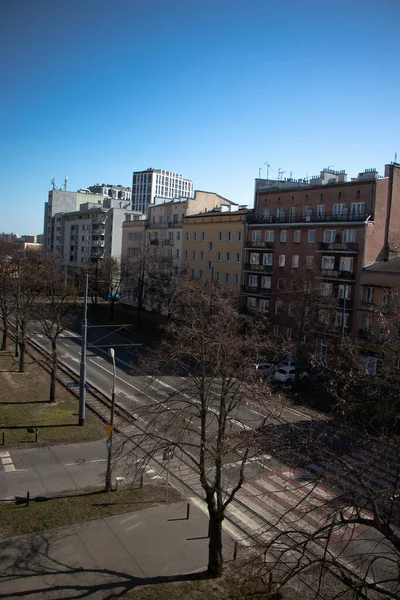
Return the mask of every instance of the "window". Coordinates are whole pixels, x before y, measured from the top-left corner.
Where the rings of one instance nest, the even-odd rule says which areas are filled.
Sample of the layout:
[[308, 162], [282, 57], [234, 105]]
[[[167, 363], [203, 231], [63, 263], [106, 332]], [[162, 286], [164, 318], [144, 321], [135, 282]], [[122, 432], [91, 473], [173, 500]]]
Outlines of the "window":
[[204, 259], [204, 252], [202, 251], [200, 251], [200, 258], [199, 256], [200, 260], [202, 260]]
[[195, 231], [193, 234], [193, 240], [196, 241], [197, 241], [197, 234]]
[[293, 255], [292, 258], [292, 268], [298, 268], [299, 266], [299, 255]]
[[320, 217], [324, 217], [325, 213], [325, 206], [323, 205], [318, 205], [317, 208], [317, 216]]
[[308, 233], [308, 242], [311, 243], [315, 243], [316, 235], [316, 231], [314, 230], [309, 230]]
[[195, 259], [196, 257], [196, 252], [194, 251], [192, 251], [192, 259]]
[[255, 242], [260, 242], [261, 240], [261, 231], [255, 230], [257, 231], [252, 231], [252, 241]]
[[201, 270], [199, 270], [198, 273], [198, 278], [201, 279], [202, 279], [203, 275], [203, 271]]
[[281, 301], [277, 300], [275, 304], [275, 314], [281, 314], [282, 305]]
[[325, 230], [324, 233], [323, 239], [324, 243], [334, 243], [336, 238], [336, 231], [334, 230]]
[[260, 299], [259, 306], [259, 308], [260, 312], [267, 313], [269, 312], [269, 299]]
[[343, 230], [342, 235], [342, 242], [345, 243], [354, 243], [356, 238], [356, 234], [355, 230]]
[[271, 253], [264, 253], [263, 256], [263, 265], [266, 266], [272, 266], [273, 264], [273, 254]]
[[218, 241], [222, 241], [222, 232], [218, 232], [218, 236], [217, 237]]
[[279, 337], [280, 333], [280, 326], [278, 325], [274, 325], [274, 335], [275, 337]]
[[395, 359], [394, 364], [394, 368], [398, 370], [400, 369], [400, 354], [398, 354]]
[[331, 296], [332, 292], [332, 283], [322, 282], [320, 285], [320, 293], [321, 295], [326, 297]]
[[190, 236], [189, 232], [186, 232], [185, 237], [186, 241], [189, 241], [190, 240]]
[[[353, 217], [360, 216], [358, 217], [363, 217], [365, 213], [365, 203], [363, 202], [358, 202], [356, 203], [352, 203], [351, 206], [351, 214]], [[359, 191], [358, 194], [359, 196]]]
[[235, 284], [238, 284], [239, 282], [239, 275], [237, 274], [235, 274], [234, 281]]
[[259, 263], [259, 257], [260, 257], [259, 253], [255, 253], [254, 252], [250, 253], [250, 264], [254, 265], [258, 265]]
[[262, 276], [261, 279], [261, 288], [264, 289], [271, 289], [271, 277], [267, 276]]
[[382, 289], [381, 296], [381, 304], [384, 306], [388, 306], [390, 302], [391, 291], [388, 289]]
[[239, 263], [240, 263], [240, 253], [236, 253], [236, 262]]
[[227, 273], [225, 273], [225, 281], [227, 284], [230, 280], [230, 275]]
[[304, 206], [303, 209], [303, 216], [304, 218], [311, 217], [312, 213], [312, 210], [310, 206]]
[[262, 208], [261, 211], [261, 215], [262, 219], [269, 219], [270, 215], [270, 213], [269, 208]]
[[329, 314], [327, 310], [325, 309], [320, 309], [318, 312], [318, 322], [325, 325], [329, 323]]
[[174, 239], [174, 232], [168, 232], [168, 239], [169, 241], [173, 241]]
[[212, 269], [212, 265], [211, 261], [208, 261], [207, 264], [207, 269], [210, 270]]
[[313, 267], [313, 261], [314, 257], [312, 256], [306, 256], [306, 268], [308, 269], [312, 269]]
[[208, 249], [210, 252], [213, 248], [213, 244], [214, 243], [210, 242], [208, 244]]
[[243, 232], [239, 231], [237, 233], [237, 241], [241, 241], [242, 237], [242, 233]]
[[217, 261], [221, 261], [221, 254], [222, 253], [218, 252], [216, 254]]
[[[343, 319], [343, 313], [338, 311], [335, 314], [335, 327], [342, 327]], [[345, 313], [344, 318], [344, 327], [347, 328], [348, 328], [349, 318], [349, 314], [347, 313]]]
[[288, 307], [288, 315], [290, 316], [294, 316], [294, 309], [293, 305], [289, 304]]
[[287, 337], [287, 338], [289, 341], [292, 340], [293, 330], [292, 328], [288, 328], [286, 329]]
[[274, 242], [274, 231], [272, 230], [266, 230], [265, 233], [265, 241], [270, 242]]
[[327, 350], [327, 345], [324, 343], [319, 339], [316, 340], [315, 354], [319, 361], [320, 361], [324, 364], [326, 364]]
[[372, 328], [372, 318], [368, 316], [363, 318], [363, 324], [362, 328], [364, 332], [370, 333]]
[[341, 257], [340, 260], [340, 265], [339, 270], [342, 271], [351, 272], [353, 271], [354, 261], [354, 257]]
[[202, 232], [201, 235], [201, 240], [204, 241], [205, 241], [206, 237], [205, 239], [205, 232]]
[[323, 256], [322, 258], [321, 267], [322, 269], [327, 270], [333, 270], [334, 268], [334, 264], [335, 260], [333, 256]]
[[226, 262], [230, 262], [230, 252], [227, 252], [226, 255]]
[[231, 241], [232, 240], [232, 236], [231, 232], [227, 232], [227, 236], [226, 239], [227, 241]]
[[282, 243], [286, 243], [287, 239], [287, 232], [286, 230], [282, 230], [280, 233], [280, 242]]
[[372, 287], [367, 287], [365, 291], [365, 302], [372, 304], [374, 303], [374, 288]]
[[347, 285], [339, 285], [338, 288], [338, 297], [339, 299], [343, 299], [345, 296], [347, 300], [351, 298], [351, 287]]
[[342, 203], [338, 203], [333, 205], [333, 215], [335, 216], [339, 216], [344, 215], [347, 213], [347, 209], [346, 205]]
[[278, 260], [278, 266], [280, 267], [284, 267], [285, 265], [285, 256], [284, 254], [280, 254]]
[[247, 300], [247, 307], [250, 309], [256, 309], [256, 298], [250, 297], [248, 297]]
[[278, 278], [277, 283], [277, 289], [279, 290], [283, 290], [285, 286], [284, 279], [282, 278]]
[[296, 217], [296, 209], [295, 207], [291, 207], [289, 210], [289, 220], [290, 222], [294, 222]]
[[176, 233], [176, 237], [177, 241], [180, 241], [181, 235], [179, 231], [177, 232]]
[[218, 281], [220, 280], [220, 274], [221, 273], [217, 272], [215, 274], [215, 280]]
[[192, 270], [191, 268], [190, 273], [191, 278], [195, 278], [194, 277], [195, 272], [193, 268]]
[[301, 239], [301, 230], [295, 230], [294, 233], [293, 238], [293, 242], [296, 243], [300, 243]]
[[258, 285], [258, 277], [255, 275], [249, 275], [248, 280], [248, 286], [251, 287], [257, 287]]
[[180, 253], [179, 249], [176, 249], [175, 252], [175, 257], [178, 258], [179, 258], [179, 251]]

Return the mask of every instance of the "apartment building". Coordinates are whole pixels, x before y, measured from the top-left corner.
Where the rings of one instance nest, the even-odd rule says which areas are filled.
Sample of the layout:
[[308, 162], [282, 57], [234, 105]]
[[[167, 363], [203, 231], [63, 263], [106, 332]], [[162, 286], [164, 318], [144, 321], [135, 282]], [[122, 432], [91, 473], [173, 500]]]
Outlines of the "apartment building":
[[[337, 306], [328, 313], [323, 309], [320, 316], [326, 337], [356, 332], [362, 268], [370, 263], [387, 260], [400, 253], [400, 164], [391, 164], [385, 166], [385, 176], [380, 178], [375, 169], [368, 169], [349, 182], [345, 172], [326, 169], [309, 181], [286, 180], [274, 182], [274, 186], [264, 185], [260, 179], [256, 184], [254, 212], [249, 215], [245, 243], [242, 294], [244, 304], [269, 314], [276, 336], [287, 335], [285, 324], [289, 310], [289, 293], [293, 279], [301, 273], [314, 272], [316, 285], [320, 288], [321, 296], [330, 297]], [[325, 354], [329, 342], [317, 338], [318, 349]]]
[[361, 363], [371, 374], [375, 374], [378, 360], [390, 361], [395, 370], [400, 371], [400, 256], [388, 260], [375, 263], [364, 268], [361, 275], [361, 286], [359, 298], [358, 314], [357, 335], [360, 341], [361, 355]]
[[182, 251], [182, 268], [185, 275], [192, 278], [207, 281], [215, 280], [231, 286], [240, 294], [242, 256], [245, 233], [245, 225], [248, 208], [229, 205], [221, 205], [208, 212], [184, 217]]
[[178, 174], [170, 171], [150, 168], [144, 171], [134, 172], [132, 182], [132, 209], [145, 213], [149, 205], [155, 204], [155, 197], [172, 200], [182, 198], [189, 198], [193, 197], [193, 182]]
[[118, 185], [117, 186], [110, 184], [97, 184], [88, 187], [88, 192], [106, 197], [110, 197], [117, 200], [128, 201], [132, 201], [132, 192], [131, 188]]

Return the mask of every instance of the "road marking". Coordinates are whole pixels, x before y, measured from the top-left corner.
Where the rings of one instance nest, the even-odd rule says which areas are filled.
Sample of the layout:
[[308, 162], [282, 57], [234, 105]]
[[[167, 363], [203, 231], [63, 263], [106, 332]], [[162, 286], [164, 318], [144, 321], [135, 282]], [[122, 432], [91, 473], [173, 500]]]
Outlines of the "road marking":
[[[238, 530], [234, 525], [227, 522], [223, 520], [222, 526], [232, 537], [240, 541], [243, 545], [248, 546], [252, 545], [252, 542], [248, 539], [246, 535], [238, 531]], [[199, 508], [201, 511], [209, 517], [207, 506], [205, 502], [199, 498], [193, 497], [189, 497], [189, 501]], [[233, 512], [230, 505], [226, 510]]]
[[14, 472], [17, 470], [16, 469], [10, 456], [10, 453], [7, 451], [0, 453], [0, 457], [4, 470], [4, 472]]
[[128, 532], [136, 528], [141, 525], [142, 525], [142, 522], [141, 521], [125, 529], [126, 532]]

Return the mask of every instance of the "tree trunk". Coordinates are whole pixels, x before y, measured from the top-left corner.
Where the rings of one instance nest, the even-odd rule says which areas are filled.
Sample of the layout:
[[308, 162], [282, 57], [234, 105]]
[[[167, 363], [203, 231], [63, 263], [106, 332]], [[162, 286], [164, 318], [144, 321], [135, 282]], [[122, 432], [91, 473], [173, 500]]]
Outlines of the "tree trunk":
[[2, 351], [6, 350], [8, 333], [7, 325], [5, 324], [3, 328], [2, 338], [1, 349]]
[[213, 512], [209, 512], [210, 516], [209, 525], [209, 555], [207, 573], [213, 577], [221, 577], [223, 568], [222, 545], [222, 518]]
[[23, 337], [19, 343], [20, 358], [19, 359], [19, 372], [24, 374], [25, 370], [25, 356], [26, 346], [24, 338]]
[[56, 384], [57, 370], [58, 360], [57, 353], [56, 342], [52, 340], [52, 366], [50, 384], [50, 392], [49, 401], [52, 403], [56, 401]]

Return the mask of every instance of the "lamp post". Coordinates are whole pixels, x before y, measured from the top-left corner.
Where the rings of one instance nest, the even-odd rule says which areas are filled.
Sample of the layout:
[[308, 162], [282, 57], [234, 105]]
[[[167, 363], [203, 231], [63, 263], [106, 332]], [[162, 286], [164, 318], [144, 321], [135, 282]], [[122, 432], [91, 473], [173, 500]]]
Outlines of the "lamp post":
[[114, 419], [115, 401], [116, 374], [115, 357], [115, 352], [113, 348], [109, 348], [109, 353], [112, 360], [113, 366], [113, 380], [112, 389], [111, 410], [109, 430], [109, 435], [107, 443], [108, 455], [107, 460], [107, 464], [105, 484], [105, 491], [109, 493], [112, 489], [112, 469], [111, 465], [112, 455], [112, 444]]

